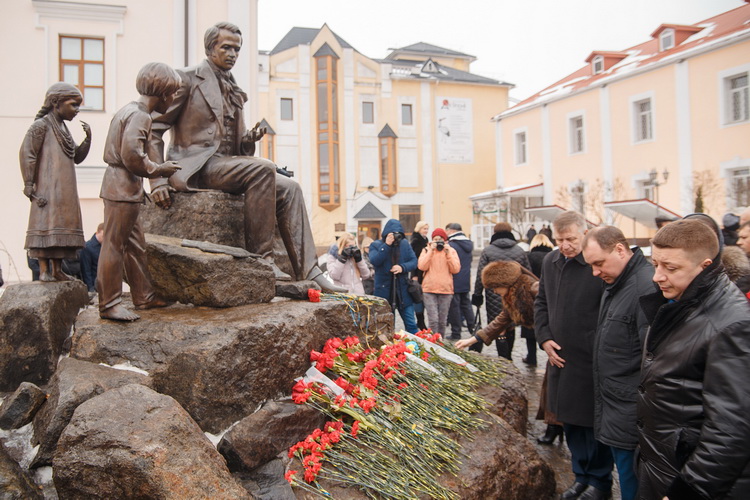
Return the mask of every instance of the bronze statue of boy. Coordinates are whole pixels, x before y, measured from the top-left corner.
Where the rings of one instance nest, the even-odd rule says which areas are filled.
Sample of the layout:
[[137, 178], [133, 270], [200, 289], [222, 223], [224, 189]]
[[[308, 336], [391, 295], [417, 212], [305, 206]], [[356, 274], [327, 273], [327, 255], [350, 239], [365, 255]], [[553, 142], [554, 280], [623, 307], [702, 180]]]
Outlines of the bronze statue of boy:
[[181, 79], [175, 70], [163, 63], [149, 63], [140, 70], [136, 79], [136, 87], [140, 95], [139, 99], [126, 105], [116, 113], [111, 122], [104, 150], [104, 160], [108, 166], [103, 179], [100, 196], [104, 201], [104, 234], [97, 272], [96, 288], [99, 295], [100, 318], [130, 322], [140, 318], [137, 314], [125, 308], [121, 305], [123, 269], [130, 287], [135, 309], [146, 309], [168, 306], [167, 302], [155, 294], [147, 266], [144, 234], [138, 220], [140, 208], [145, 199], [142, 178], [168, 178], [180, 169], [176, 162], [170, 161], [158, 164], [148, 159], [147, 150], [152, 127], [151, 111], [165, 112], [172, 103], [176, 92], [180, 87]]

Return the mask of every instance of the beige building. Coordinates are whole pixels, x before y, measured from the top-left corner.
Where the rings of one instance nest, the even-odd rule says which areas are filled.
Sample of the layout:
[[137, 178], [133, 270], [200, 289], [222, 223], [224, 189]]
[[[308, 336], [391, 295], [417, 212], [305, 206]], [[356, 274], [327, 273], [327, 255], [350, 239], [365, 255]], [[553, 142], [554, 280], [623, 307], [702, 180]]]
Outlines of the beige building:
[[366, 230], [376, 239], [385, 219], [400, 219], [408, 234], [420, 218], [428, 221], [432, 227], [458, 221], [468, 230], [471, 220], [470, 194], [494, 185], [495, 144], [490, 110], [506, 108], [510, 84], [469, 73], [475, 57], [422, 42], [394, 50], [384, 59], [373, 59], [362, 54], [325, 25], [321, 29], [293, 28], [270, 52], [260, 55], [260, 115], [272, 132], [263, 146], [263, 155], [294, 172], [308, 200], [316, 243], [324, 248], [332, 242], [337, 231]]
[[1, 56], [4, 68], [20, 67], [17, 60], [10, 59], [18, 53], [25, 55], [23, 70], [6, 77], [0, 139], [2, 219], [0, 223], [0, 260], [6, 281], [30, 280], [24, 247], [29, 201], [22, 195], [23, 183], [18, 165], [18, 149], [51, 84], [62, 80], [77, 85], [85, 95], [82, 110], [69, 126], [78, 143], [83, 139], [80, 120], [90, 124], [94, 135], [89, 156], [76, 170], [86, 238], [91, 238], [103, 216], [103, 205], [98, 196], [105, 166], [101, 156], [110, 120], [118, 109], [137, 97], [134, 82], [138, 69], [147, 62], [161, 61], [179, 68], [196, 64], [204, 58], [203, 37], [205, 30], [218, 21], [231, 20], [243, 31], [243, 49], [232, 73], [251, 98], [245, 108], [247, 124], [263, 120], [273, 133], [262, 142], [263, 154], [292, 171], [303, 188], [317, 245], [322, 249], [331, 244], [336, 230], [356, 231], [359, 227], [378, 233], [384, 218], [401, 218], [407, 226], [423, 217], [434, 226], [458, 221], [469, 227], [472, 215], [468, 195], [494, 186], [495, 144], [492, 114], [506, 109], [509, 84], [470, 74], [472, 56], [422, 43], [393, 51], [383, 60], [367, 58], [326, 27], [319, 29], [294, 28], [270, 53], [257, 51], [257, 0], [80, 0], [73, 2], [53, 0], [16, 0], [3, 3], [0, 32], [7, 48], [21, 42], [23, 51], [5, 50]]
[[592, 223], [615, 223], [626, 235], [644, 243], [654, 233], [656, 217], [678, 217], [693, 212], [702, 201], [704, 210], [720, 222], [723, 214], [750, 205], [750, 105], [748, 81], [750, 70], [750, 4], [690, 25], [661, 24], [642, 44], [616, 51], [603, 51], [595, 46], [585, 60], [586, 65], [533, 96], [494, 116], [498, 149], [495, 173], [499, 189], [473, 194], [475, 237], [481, 237], [496, 220], [510, 220], [523, 235], [529, 223], [550, 221], [563, 207], [581, 210]]

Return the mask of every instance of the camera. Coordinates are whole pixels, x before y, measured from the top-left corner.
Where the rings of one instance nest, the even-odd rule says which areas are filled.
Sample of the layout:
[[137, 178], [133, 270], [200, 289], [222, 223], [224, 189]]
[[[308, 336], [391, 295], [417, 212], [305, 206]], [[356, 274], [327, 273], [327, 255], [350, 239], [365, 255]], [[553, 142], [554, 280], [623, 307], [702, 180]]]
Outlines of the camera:
[[443, 241], [438, 241], [434, 244], [436, 245], [436, 250], [439, 251], [443, 251], [443, 250], [445, 246], [445, 242]]
[[405, 237], [404, 233], [398, 232], [394, 232], [393, 235], [393, 241], [392, 246], [398, 246], [400, 243]]

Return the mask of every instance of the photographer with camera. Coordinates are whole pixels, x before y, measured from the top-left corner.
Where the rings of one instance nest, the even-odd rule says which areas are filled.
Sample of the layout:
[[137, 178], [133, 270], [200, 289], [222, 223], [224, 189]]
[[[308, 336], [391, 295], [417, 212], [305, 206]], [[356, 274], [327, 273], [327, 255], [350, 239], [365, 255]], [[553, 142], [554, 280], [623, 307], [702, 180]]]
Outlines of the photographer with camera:
[[370, 260], [375, 270], [375, 288], [374, 295], [388, 300], [394, 312], [398, 309], [407, 332], [414, 333], [418, 332], [412, 299], [408, 291], [408, 279], [409, 273], [417, 268], [417, 259], [409, 243], [404, 236], [404, 231], [400, 221], [391, 218], [384, 226], [382, 239], [371, 242], [369, 254]]
[[365, 294], [362, 280], [371, 277], [371, 271], [363, 257], [363, 252], [357, 247], [356, 238], [351, 234], [347, 233], [339, 238], [338, 242], [338, 257], [328, 264], [328, 270], [329, 276], [337, 286], [344, 288], [350, 293], [361, 295]]
[[434, 333], [440, 333], [443, 337], [447, 330], [447, 319], [454, 292], [453, 275], [459, 272], [461, 268], [458, 254], [451, 246], [446, 243], [448, 238], [446, 232], [441, 228], [437, 228], [432, 233], [432, 240], [422, 252], [418, 260], [418, 268], [424, 272], [422, 287], [424, 294], [424, 303], [428, 320], [428, 324]]

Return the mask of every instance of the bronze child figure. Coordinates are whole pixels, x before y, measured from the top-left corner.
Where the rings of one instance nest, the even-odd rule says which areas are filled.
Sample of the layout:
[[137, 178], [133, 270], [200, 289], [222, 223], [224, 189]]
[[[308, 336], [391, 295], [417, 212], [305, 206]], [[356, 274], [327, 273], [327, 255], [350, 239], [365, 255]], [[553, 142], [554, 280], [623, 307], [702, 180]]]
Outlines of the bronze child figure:
[[91, 129], [87, 123], [81, 121], [86, 137], [80, 145], [76, 144], [64, 122], [72, 120], [78, 113], [83, 97], [75, 86], [58, 81], [48, 89], [43, 106], [36, 115], [35, 120], [27, 132], [20, 150], [19, 158], [24, 184], [24, 195], [32, 201], [25, 245], [30, 257], [38, 259], [40, 270], [40, 280], [44, 282], [65, 281], [74, 279], [62, 271], [62, 259], [76, 259], [76, 251], [84, 246], [81, 213], [76, 181], [75, 164], [82, 162], [88, 154], [91, 141]]
[[142, 178], [169, 177], [181, 168], [173, 160], [158, 164], [150, 160], [147, 154], [147, 145], [150, 139], [152, 120], [150, 115], [152, 111], [164, 112], [169, 108], [181, 83], [180, 77], [175, 70], [163, 63], [149, 63], [140, 70], [136, 79], [136, 87], [140, 95], [139, 99], [126, 105], [117, 112], [111, 122], [104, 150], [104, 160], [108, 166], [103, 179], [100, 196], [104, 201], [104, 236], [97, 271], [96, 288], [99, 295], [100, 318], [123, 321], [135, 321], [141, 317], [122, 306], [122, 291], [123, 269], [130, 286], [133, 302], [137, 310], [168, 306], [167, 302], [155, 294], [147, 266], [145, 238], [138, 219], [140, 208], [145, 199]]

